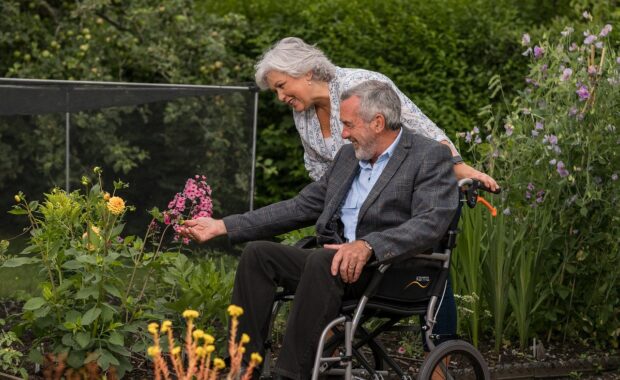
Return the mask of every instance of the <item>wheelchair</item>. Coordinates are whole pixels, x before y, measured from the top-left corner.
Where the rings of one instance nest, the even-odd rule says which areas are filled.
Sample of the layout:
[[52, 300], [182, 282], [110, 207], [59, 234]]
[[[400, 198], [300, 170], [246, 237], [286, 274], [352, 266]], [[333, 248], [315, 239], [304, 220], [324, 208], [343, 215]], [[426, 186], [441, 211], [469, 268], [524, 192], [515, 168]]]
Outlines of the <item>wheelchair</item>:
[[[425, 316], [421, 329], [430, 351], [418, 371], [417, 378], [421, 380], [434, 379], [490, 379], [490, 373], [484, 358], [474, 346], [462, 339], [451, 339], [435, 345], [441, 337], [433, 333], [436, 317], [447, 285], [452, 251], [456, 245], [459, 221], [463, 205], [474, 208], [480, 201], [496, 216], [496, 210], [478, 194], [481, 190], [491, 192], [477, 180], [464, 179], [459, 181], [459, 203], [456, 215], [451, 222], [446, 234], [437, 247], [430, 252], [416, 255], [394, 265], [377, 262], [368, 265], [376, 269], [362, 297], [353, 301], [344, 301], [341, 307], [340, 316], [330, 322], [324, 329], [320, 338], [314, 362], [312, 380], [334, 376], [343, 377], [347, 380], [365, 378], [376, 380], [397, 377], [404, 380], [412, 379], [387, 352], [377, 338], [382, 332], [399, 330], [398, 321], [417, 315]], [[274, 323], [279, 310], [284, 303], [293, 299], [293, 295], [279, 292], [274, 301], [268, 336], [272, 336]], [[262, 379], [272, 379], [271, 357], [272, 341], [268, 340], [265, 345]], [[365, 323], [374, 318], [380, 318], [381, 322], [370, 331], [365, 327]]]

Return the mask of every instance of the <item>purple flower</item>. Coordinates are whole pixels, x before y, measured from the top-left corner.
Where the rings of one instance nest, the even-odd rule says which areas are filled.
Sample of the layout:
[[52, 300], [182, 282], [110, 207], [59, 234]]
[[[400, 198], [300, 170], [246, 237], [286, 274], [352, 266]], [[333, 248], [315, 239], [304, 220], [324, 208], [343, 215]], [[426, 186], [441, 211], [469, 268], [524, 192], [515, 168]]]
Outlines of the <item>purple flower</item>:
[[543, 64], [541, 67], [541, 72], [543, 72], [543, 73], [547, 71], [548, 67], [548, 65], [547, 64]]
[[480, 137], [478, 136], [477, 136], [474, 141], [475, 144], [480, 144], [482, 141]]
[[507, 136], [511, 136], [513, 134], [514, 128], [511, 124], [507, 123], [504, 125], [505, 131], [506, 129], [506, 134]]
[[525, 198], [529, 200], [531, 198], [531, 194], [530, 191], [526, 191], [525, 194]]
[[573, 72], [571, 68], [567, 68], [563, 70], [560, 80], [562, 81], [566, 81], [571, 77], [572, 73]]
[[556, 165], [557, 160], [555, 159], [551, 159], [549, 162], [550, 165]]
[[598, 49], [602, 49], [603, 47], [603, 42], [599, 42], [601, 41], [595, 43], [595, 47]]
[[599, 36], [604, 37], [605, 37], [609, 34], [608, 33], [612, 31], [612, 25], [608, 24], [606, 24], [603, 28], [599, 34]]
[[578, 110], [577, 108], [573, 106], [573, 107], [570, 108], [568, 112], [569, 116], [575, 116], [577, 114]]
[[552, 145], [557, 145], [558, 141], [558, 137], [552, 134], [548, 138], [549, 143]]
[[479, 133], [479, 129], [478, 127], [474, 127], [472, 131], [473, 134], [477, 134]]
[[557, 164], [556, 169], [559, 175], [563, 178], [568, 176], [569, 174], [568, 170], [567, 170], [563, 161], [558, 161]]
[[590, 94], [587, 87], [585, 85], [581, 85], [576, 92], [576, 93], [579, 97], [581, 101], [583, 101], [587, 100], [590, 96]]
[[593, 43], [597, 40], [597, 36], [595, 35], [588, 35], [584, 40], [584, 44], [589, 45]]
[[544, 127], [542, 123], [540, 122], [536, 122], [535, 125], [535, 129], [538, 130], [542, 130]]
[[620, 64], [620, 57], [619, 55], [616, 59], [616, 63], [619, 64]]
[[619, 179], [617, 178], [619, 178], [617, 173], [613, 173], [611, 176], [612, 181], [615, 181]]
[[531, 191], [534, 190], [535, 186], [534, 187], [533, 183], [530, 182], [529, 184], [528, 182], [527, 189]]
[[522, 35], [522, 41], [521, 39], [522, 46], [529, 46], [530, 42], [530, 35], [527, 33], [526, 33]]
[[465, 136], [465, 140], [468, 144], [469, 143], [472, 141], [472, 134], [469, 132], [467, 132]]
[[534, 48], [534, 57], [537, 58], [541, 58], [544, 54], [544, 50], [543, 48], [536, 45]]
[[569, 51], [571, 52], [576, 50], [578, 49], [578, 45], [577, 44], [573, 42], [569, 47]]

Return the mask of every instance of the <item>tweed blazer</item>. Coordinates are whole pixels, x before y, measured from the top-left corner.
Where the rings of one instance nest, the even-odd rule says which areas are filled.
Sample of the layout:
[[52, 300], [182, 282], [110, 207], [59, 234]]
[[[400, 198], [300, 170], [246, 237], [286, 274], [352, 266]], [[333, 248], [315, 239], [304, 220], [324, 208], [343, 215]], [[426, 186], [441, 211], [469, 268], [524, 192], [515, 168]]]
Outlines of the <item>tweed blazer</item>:
[[[356, 238], [368, 241], [374, 249], [376, 259], [380, 261], [390, 261], [404, 254], [417, 254], [432, 248], [444, 235], [456, 211], [458, 203], [458, 192], [450, 151], [448, 147], [428, 138], [413, 133], [405, 129], [393, 154], [359, 211]], [[334, 214], [338, 212], [359, 170], [359, 162], [356, 158], [352, 144], [347, 144], [340, 149], [330, 167], [321, 179], [306, 186], [298, 195], [293, 198], [242, 214], [229, 216], [223, 219], [230, 240], [234, 243], [270, 237], [315, 223], [317, 235], [329, 234]]]

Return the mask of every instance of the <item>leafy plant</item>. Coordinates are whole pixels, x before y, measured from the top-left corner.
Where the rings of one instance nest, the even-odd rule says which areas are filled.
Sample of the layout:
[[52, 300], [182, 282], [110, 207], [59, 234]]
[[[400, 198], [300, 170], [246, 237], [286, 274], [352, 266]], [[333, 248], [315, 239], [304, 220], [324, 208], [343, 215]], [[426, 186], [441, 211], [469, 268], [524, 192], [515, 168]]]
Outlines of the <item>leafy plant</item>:
[[0, 369], [11, 374], [19, 375], [26, 379], [29, 377], [25, 369], [20, 366], [24, 355], [13, 347], [18, 344], [22, 344], [15, 333], [11, 331], [4, 331], [4, 327], [6, 323], [4, 319], [0, 319]]

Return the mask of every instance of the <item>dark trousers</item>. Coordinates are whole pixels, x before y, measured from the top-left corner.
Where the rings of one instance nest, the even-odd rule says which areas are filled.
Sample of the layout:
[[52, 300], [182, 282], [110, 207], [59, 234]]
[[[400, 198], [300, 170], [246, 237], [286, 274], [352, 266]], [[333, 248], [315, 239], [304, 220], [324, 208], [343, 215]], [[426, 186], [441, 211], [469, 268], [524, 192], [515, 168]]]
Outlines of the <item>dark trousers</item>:
[[306, 379], [310, 377], [316, 349], [321, 332], [330, 321], [337, 317], [343, 299], [361, 296], [370, 279], [372, 271], [365, 270], [355, 284], [345, 284], [338, 276], [332, 276], [330, 269], [335, 250], [325, 249], [301, 249], [276, 243], [260, 241], [249, 243], [244, 250], [238, 266], [233, 292], [232, 303], [243, 308], [245, 313], [239, 318], [240, 333], [245, 332], [250, 336], [251, 340], [246, 349], [246, 355], [255, 352], [263, 353], [272, 309], [272, 304], [278, 285], [296, 294], [290, 311], [281, 349], [274, 371], [283, 376], [294, 379]]

